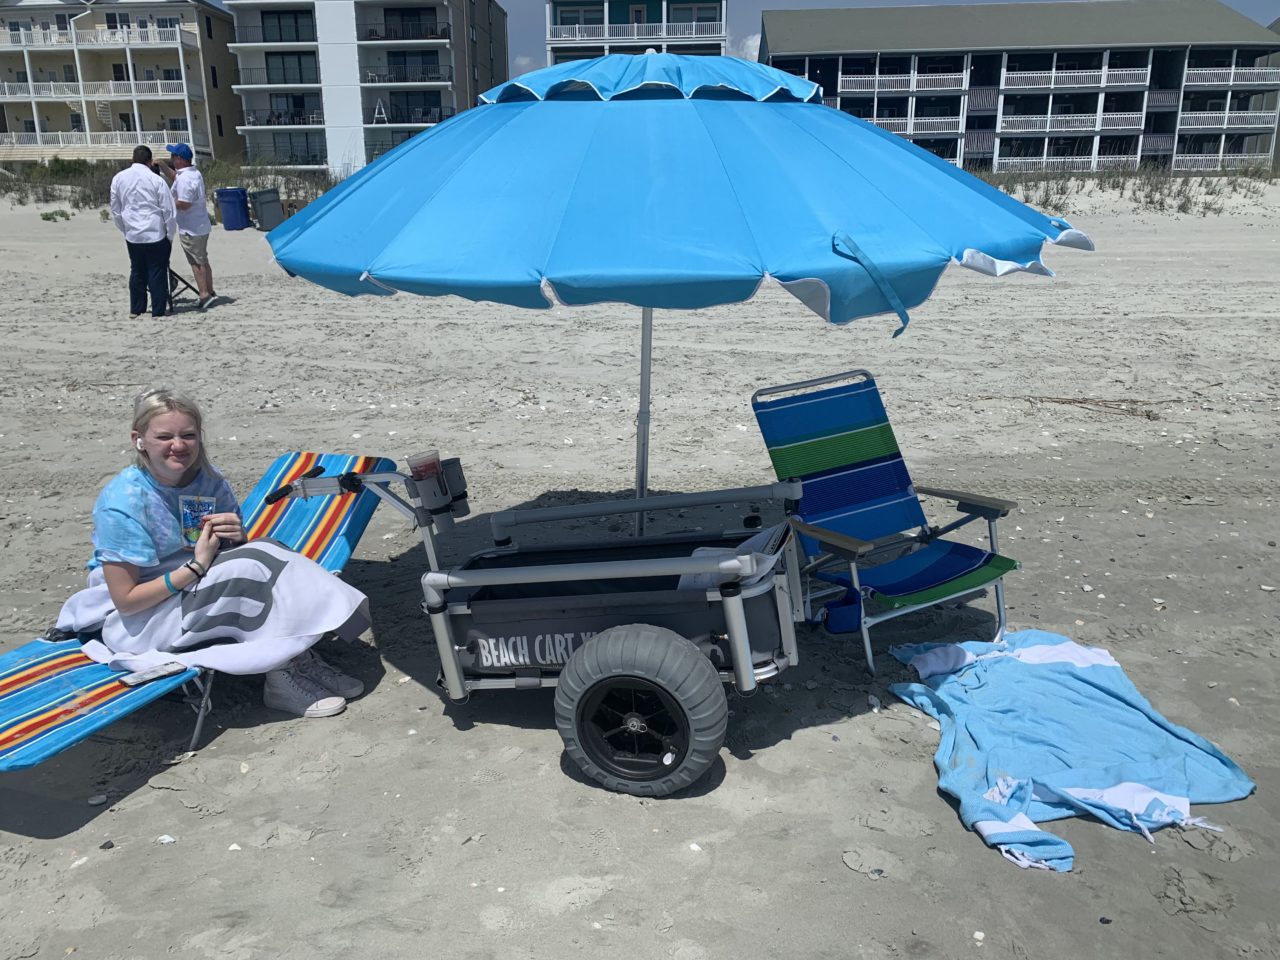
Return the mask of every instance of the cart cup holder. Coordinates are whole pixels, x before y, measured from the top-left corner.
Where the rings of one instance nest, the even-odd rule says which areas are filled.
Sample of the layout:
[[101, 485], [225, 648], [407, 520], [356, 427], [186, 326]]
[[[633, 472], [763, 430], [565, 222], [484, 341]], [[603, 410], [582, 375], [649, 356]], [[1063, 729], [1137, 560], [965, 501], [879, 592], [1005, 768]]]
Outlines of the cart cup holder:
[[454, 519], [469, 515], [466, 480], [458, 457], [440, 460], [438, 471], [419, 479], [408, 478], [406, 482], [412, 494], [430, 514], [433, 521], [440, 530], [451, 528]]

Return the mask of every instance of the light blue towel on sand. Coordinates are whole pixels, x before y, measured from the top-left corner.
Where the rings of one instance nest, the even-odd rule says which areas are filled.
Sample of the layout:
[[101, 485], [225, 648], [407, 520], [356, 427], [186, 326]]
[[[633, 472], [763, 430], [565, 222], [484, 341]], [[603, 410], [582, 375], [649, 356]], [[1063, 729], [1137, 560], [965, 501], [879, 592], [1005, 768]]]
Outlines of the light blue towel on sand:
[[1063, 636], [1035, 630], [1008, 634], [1003, 642], [904, 645], [890, 649], [895, 658], [913, 667], [923, 682], [892, 685], [893, 694], [938, 720], [942, 736], [935, 758], [941, 789], [959, 799], [961, 820], [1018, 866], [1066, 871], [1072, 868], [1074, 852], [1067, 842], [1040, 829], [1036, 823], [1089, 814], [1114, 827], [1144, 834], [1170, 824], [1209, 826], [1190, 814], [1190, 804], [1230, 801], [1248, 796], [1255, 787], [1247, 775], [1209, 741], [1163, 718], [1137, 690], [1116, 661], [1104, 649], [1083, 647]]

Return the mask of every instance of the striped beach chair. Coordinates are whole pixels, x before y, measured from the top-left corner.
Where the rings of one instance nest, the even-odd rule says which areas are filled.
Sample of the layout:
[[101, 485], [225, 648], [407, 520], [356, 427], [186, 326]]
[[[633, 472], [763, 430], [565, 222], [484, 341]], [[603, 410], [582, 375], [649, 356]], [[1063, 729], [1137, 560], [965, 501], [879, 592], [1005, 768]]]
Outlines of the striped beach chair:
[[[869, 629], [879, 622], [994, 587], [997, 611], [997, 641], [1004, 631], [1005, 613], [1002, 577], [1018, 567], [1015, 561], [996, 553], [996, 522], [1017, 506], [1015, 502], [954, 491], [913, 485], [873, 377], [865, 369], [756, 391], [751, 402], [778, 478], [802, 480], [803, 496], [788, 512], [807, 560], [806, 571], [810, 576], [804, 611], [809, 620], [821, 620], [832, 633], [861, 633], [869, 670], [875, 671]], [[954, 501], [962, 518], [940, 528], [929, 525], [918, 494]], [[946, 539], [945, 535], [976, 519], [987, 519], [989, 550]], [[835, 596], [816, 612], [812, 601]]]
[[[110, 724], [180, 687], [197, 717], [188, 750], [195, 750], [210, 706], [212, 672], [195, 668], [132, 687], [120, 681], [129, 674], [92, 661], [82, 653], [80, 638], [53, 641], [40, 638], [0, 657], [0, 772], [34, 766]], [[265, 503], [266, 494], [319, 468], [328, 477], [350, 472], [394, 471], [395, 462], [377, 458], [301, 452], [285, 454], [275, 461], [242, 504], [246, 533], [250, 539], [270, 538], [304, 554], [335, 574], [347, 564], [379, 501], [369, 490], [339, 496], [283, 500], [271, 505]]]

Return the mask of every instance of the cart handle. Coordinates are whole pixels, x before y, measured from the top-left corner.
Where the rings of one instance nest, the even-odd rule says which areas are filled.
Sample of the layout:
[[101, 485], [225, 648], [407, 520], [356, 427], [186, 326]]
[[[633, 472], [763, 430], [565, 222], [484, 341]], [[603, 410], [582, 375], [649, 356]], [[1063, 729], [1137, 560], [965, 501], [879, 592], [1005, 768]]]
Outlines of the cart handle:
[[[265, 496], [264, 503], [268, 505], [272, 505], [281, 500], [289, 496], [294, 490], [294, 484], [291, 482], [283, 485]], [[323, 466], [316, 466], [303, 473], [299, 479], [311, 479], [321, 476], [324, 472]]]

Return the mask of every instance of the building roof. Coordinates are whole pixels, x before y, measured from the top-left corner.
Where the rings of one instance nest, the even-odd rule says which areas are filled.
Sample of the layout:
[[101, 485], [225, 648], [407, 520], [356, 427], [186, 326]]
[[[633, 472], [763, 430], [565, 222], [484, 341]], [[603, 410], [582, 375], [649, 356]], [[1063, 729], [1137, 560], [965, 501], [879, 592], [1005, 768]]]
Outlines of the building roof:
[[1277, 45], [1276, 33], [1215, 0], [1048, 0], [1036, 2], [763, 11], [762, 46], [770, 56], [871, 51], [1009, 50], [1013, 49], [1189, 45], [1206, 46]]
[[1280, 33], [1280, 18], [1278, 18], [1269, 25], [1269, 29], [1276, 33]]

